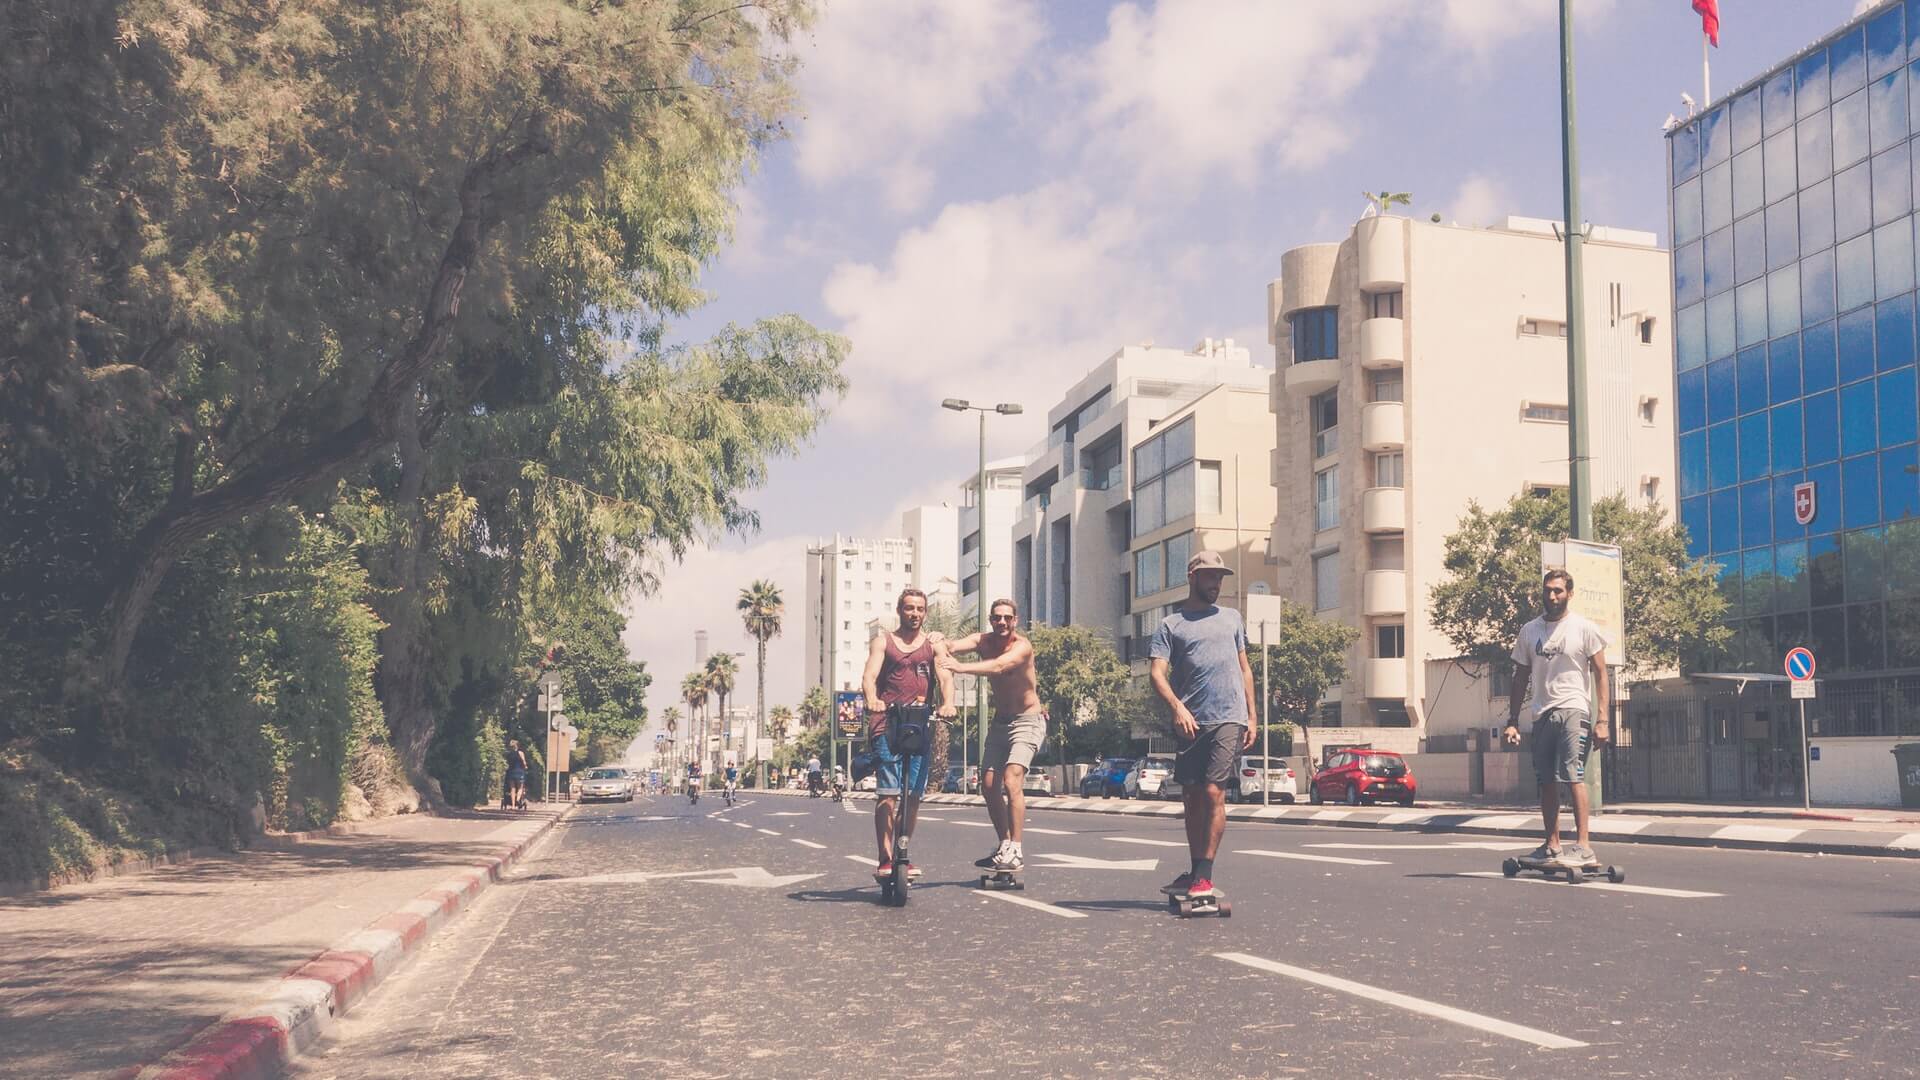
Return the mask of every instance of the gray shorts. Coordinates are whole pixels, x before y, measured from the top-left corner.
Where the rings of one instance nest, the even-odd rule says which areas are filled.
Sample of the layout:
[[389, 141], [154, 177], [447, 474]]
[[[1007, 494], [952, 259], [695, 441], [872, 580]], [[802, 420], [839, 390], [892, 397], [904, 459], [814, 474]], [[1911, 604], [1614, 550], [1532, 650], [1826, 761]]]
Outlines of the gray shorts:
[[1190, 743], [1182, 740], [1177, 750], [1173, 772], [1174, 781], [1184, 786], [1204, 783], [1225, 784], [1233, 777], [1235, 759], [1244, 749], [1246, 726], [1235, 722], [1201, 726], [1196, 737]]
[[997, 716], [989, 723], [982, 766], [983, 770], [999, 770], [1009, 765], [1029, 768], [1046, 734], [1046, 713], [1039, 711], [1009, 717]]
[[1591, 744], [1591, 722], [1587, 711], [1568, 708], [1550, 708], [1541, 712], [1532, 725], [1531, 740], [1535, 771], [1539, 782], [1584, 783], [1584, 763]]

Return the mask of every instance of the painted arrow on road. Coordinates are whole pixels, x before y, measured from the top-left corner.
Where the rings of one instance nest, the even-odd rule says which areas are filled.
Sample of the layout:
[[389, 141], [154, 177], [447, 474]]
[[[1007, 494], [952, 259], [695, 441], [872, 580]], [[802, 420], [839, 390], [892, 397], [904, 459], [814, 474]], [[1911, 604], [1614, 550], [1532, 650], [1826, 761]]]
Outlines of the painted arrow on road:
[[1134, 870], [1150, 871], [1157, 868], [1158, 859], [1113, 860], [1056, 853], [1040, 853], [1029, 856], [1033, 858], [1052, 860], [1050, 865], [1055, 868]]

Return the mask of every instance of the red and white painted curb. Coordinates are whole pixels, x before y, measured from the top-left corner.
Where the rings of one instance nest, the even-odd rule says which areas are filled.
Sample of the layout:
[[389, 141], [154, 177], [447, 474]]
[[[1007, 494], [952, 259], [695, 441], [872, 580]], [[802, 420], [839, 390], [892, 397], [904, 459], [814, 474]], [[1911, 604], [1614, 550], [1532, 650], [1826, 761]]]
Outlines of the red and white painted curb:
[[290, 1061], [324, 1035], [335, 1019], [349, 1010], [451, 918], [467, 908], [490, 885], [504, 876], [548, 830], [571, 814], [572, 808], [539, 822], [523, 822], [508, 851], [478, 863], [435, 885], [407, 904], [343, 940], [289, 973], [265, 1001], [230, 1014], [138, 1074], [141, 1080], [261, 1080], [279, 1076]]

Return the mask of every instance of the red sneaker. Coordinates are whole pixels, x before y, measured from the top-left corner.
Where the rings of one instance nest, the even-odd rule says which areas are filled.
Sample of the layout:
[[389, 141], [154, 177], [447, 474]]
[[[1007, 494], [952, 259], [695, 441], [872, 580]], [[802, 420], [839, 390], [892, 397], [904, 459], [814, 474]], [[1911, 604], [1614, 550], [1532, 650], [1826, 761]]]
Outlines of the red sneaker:
[[904, 864], [908, 878], [913, 879], [921, 876], [921, 872], [919, 868], [909, 860]]
[[881, 878], [890, 877], [893, 870], [893, 863], [889, 860], [878, 863], [872, 874], [877, 878]]
[[1195, 899], [1215, 897], [1218, 893], [1210, 879], [1197, 879], [1192, 882], [1187, 891], [1189, 897]]

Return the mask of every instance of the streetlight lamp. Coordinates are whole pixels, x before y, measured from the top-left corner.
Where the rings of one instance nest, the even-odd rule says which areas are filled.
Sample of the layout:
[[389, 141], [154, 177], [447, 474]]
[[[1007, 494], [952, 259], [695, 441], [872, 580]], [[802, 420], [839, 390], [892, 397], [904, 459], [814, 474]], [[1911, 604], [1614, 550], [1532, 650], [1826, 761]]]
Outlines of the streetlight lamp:
[[[987, 548], [986, 507], [986, 417], [989, 412], [1005, 415], [1020, 415], [1024, 410], [1018, 403], [1001, 403], [993, 405], [975, 405], [965, 399], [947, 398], [942, 401], [942, 408], [957, 412], [974, 411], [979, 413], [979, 452], [976, 491], [976, 524], [979, 536], [977, 563], [978, 630], [984, 633], [988, 628], [988, 607], [990, 602], [986, 590]], [[979, 761], [984, 762], [987, 720], [986, 705], [986, 681], [976, 677], [976, 719], [979, 729]], [[961, 785], [964, 786], [964, 765]]]
[[[837, 691], [830, 680], [837, 671], [829, 628], [831, 608], [827, 590], [827, 570], [829, 557], [838, 555], [850, 557], [859, 554], [859, 549], [851, 546], [839, 547], [835, 544], [807, 548], [807, 554], [818, 558], [820, 563], [820, 626], [821, 642], [819, 684], [828, 694], [829, 711], [825, 721], [829, 728], [829, 768], [837, 767], [837, 730], [838, 724]], [[850, 745], [848, 771], [850, 783], [852, 769]]]

